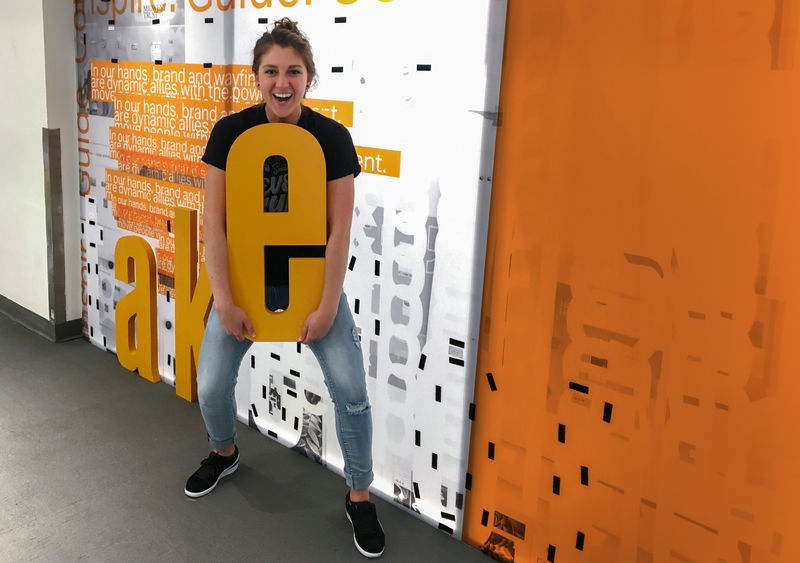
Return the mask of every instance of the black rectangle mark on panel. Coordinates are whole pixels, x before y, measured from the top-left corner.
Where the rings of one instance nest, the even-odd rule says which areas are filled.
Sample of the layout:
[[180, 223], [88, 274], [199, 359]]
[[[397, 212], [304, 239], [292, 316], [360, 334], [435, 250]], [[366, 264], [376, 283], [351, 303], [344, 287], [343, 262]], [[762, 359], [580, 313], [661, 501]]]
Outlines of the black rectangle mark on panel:
[[572, 381], [570, 381], [569, 384], [569, 388], [573, 390], [581, 393], [588, 394], [589, 390], [588, 386], [583, 385]]
[[283, 381], [284, 385], [289, 388], [292, 389], [296, 389], [296, 384], [295, 380], [288, 377], [284, 376]]
[[171, 232], [171, 220], [167, 219], [166, 224], [167, 222], [167, 232]]
[[107, 337], [105, 336], [103, 336], [103, 345], [105, 349], [107, 346]]
[[208, 24], [213, 23], [214, 20], [213, 17], [207, 17], [204, 19], [204, 23]]
[[[156, 18], [157, 19], [153, 19], [152, 22], [153, 25], [156, 25], [160, 23], [160, 19]], [[157, 64], [161, 64], [157, 61], [156, 60]]]
[[428, 64], [418, 64], [417, 67], [417, 71], [431, 71], [432, 69], [432, 65]]
[[454, 530], [444, 524], [443, 523], [439, 523], [438, 528], [439, 530], [444, 531], [452, 535]]
[[276, 360], [279, 361], [280, 361], [280, 356], [277, 354], [273, 352], [271, 352], [270, 355], [271, 358]]
[[437, 402], [441, 402], [441, 386], [437, 385], [435, 388], [435, 401]]
[[354, 301], [354, 312], [355, 314], [359, 314], [360, 306], [360, 299], [356, 298]]
[[282, 408], [282, 421], [285, 421], [286, 419], [286, 409], [284, 408]]
[[299, 421], [298, 417], [295, 417], [294, 420], [294, 430], [298, 430], [299, 425]]
[[208, 62], [207, 63], [203, 63], [203, 68], [207, 69], [208, 68], [212, 68], [212, 63]]
[[275, 431], [268, 430], [268, 436], [274, 439], [277, 439], [277, 433], [273, 432]]
[[331, 70], [332, 73], [343, 73], [344, 70], [342, 66], [333, 66]]
[[590, 361], [590, 363], [594, 365], [599, 367], [606, 368], [608, 367], [608, 360], [604, 358], [600, 358], [593, 356], [591, 356]]
[[98, 275], [99, 275], [98, 266], [98, 264], [95, 264], [95, 274]]
[[561, 443], [565, 443], [565, 433], [566, 429], [564, 424], [559, 424], [558, 427], [558, 441]]
[[97, 245], [93, 242], [90, 242], [89, 245], [90, 247], [95, 248], [96, 246]]
[[84, 225], [85, 224], [81, 223], [81, 233], [84, 234], [85, 234], [85, 230]]
[[253, 355], [251, 355], [251, 368], [255, 369], [255, 356]]
[[300, 373], [297, 371], [293, 369], [290, 369], [289, 371], [290, 375], [297, 377], [300, 377]]
[[251, 409], [255, 417], [258, 417], [258, 414], [257, 409], [254, 403], [252, 404], [251, 405]]
[[90, 326], [90, 337], [93, 337], [93, 326]]
[[588, 467], [586, 466], [581, 466], [580, 469], [580, 480], [582, 485], [588, 486], [589, 482], [588, 473]]
[[463, 500], [464, 496], [463, 493], [456, 493], [455, 504], [457, 509], [461, 510], [463, 507]]
[[487, 377], [488, 381], [491, 391], [496, 391], [497, 389], [493, 375], [491, 372], [487, 372]]
[[475, 413], [476, 407], [474, 403], [470, 403], [469, 407], [468, 418], [473, 421], [475, 420]]
[[297, 347], [296, 349], [298, 354], [301, 353], [301, 343], [299, 342], [297, 343]]
[[108, 21], [108, 25], [112, 25], [111, 26], [115, 25], [115, 20], [113, 19], [109, 19]]
[[431, 465], [433, 469], [437, 469], [438, 467], [438, 456], [436, 453], [432, 453], [431, 461]]
[[[96, 299], [95, 302], [96, 309], [99, 310], [100, 308], [100, 303], [99, 299]], [[91, 295], [90, 298], [91, 300]]]
[[487, 510], [483, 510], [481, 518], [481, 524], [486, 527], [488, 523], [489, 513]]
[[170, 300], [170, 292], [168, 289], [166, 292], [166, 300], [169, 304]]
[[97, 223], [93, 220], [89, 220], [89, 224], [92, 226], [95, 226], [96, 224]]
[[351, 272], [353, 270], [356, 262], [356, 258], [355, 256], [351, 256], [351, 258], [349, 262], [348, 268]]
[[171, 356], [172, 355], [168, 354], [167, 359], [167, 365], [170, 366], [171, 366]]
[[90, 294], [88, 297], [88, 305], [91, 306], [92, 304], [92, 297]]
[[585, 535], [584, 536], [583, 532], [578, 531], [577, 534], [576, 545], [576, 549], [577, 549], [583, 552]]
[[464, 361], [460, 359], [451, 357], [449, 359], [449, 363], [462, 367], [465, 365]]
[[112, 57], [111, 62], [115, 64], [118, 63], [118, 59], [117, 58], [113, 58]]
[[376, 276], [380, 276], [380, 262], [379, 260], [375, 260], [374, 263], [374, 275]]
[[294, 398], [297, 398], [297, 394], [294, 390], [290, 389], [287, 389], [286, 391], [287, 395], [288, 395]]
[[555, 559], [555, 553], [556, 549], [555, 546], [551, 545], [548, 545], [548, 550], [547, 561], [551, 563], [554, 563]]
[[603, 421], [607, 423], [610, 423], [611, 421], [613, 405], [610, 403], [606, 402], [604, 406]]
[[417, 482], [413, 482], [413, 489], [415, 497], [415, 498], [419, 499], [420, 497], [419, 486]]
[[488, 445], [488, 458], [494, 460], [495, 458], [495, 445], [493, 442], [489, 442]]
[[465, 484], [465, 490], [471, 490], [472, 481], [472, 477], [471, 473], [467, 473], [466, 475]]
[[444, 519], [448, 520], [455, 521], [456, 519], [455, 515], [442, 511], [441, 513], [441, 517]]
[[345, 23], [347, 22], [347, 18], [345, 17], [335, 17], [334, 23]]
[[376, 336], [379, 336], [380, 334], [380, 320], [376, 319], [375, 321], [374, 328], [374, 332]]
[[268, 22], [268, 18], [258, 18], [258, 23], [261, 24], [267, 24]]
[[267, 387], [264, 385], [262, 385], [262, 399], [266, 399], [267, 397]]
[[449, 339], [449, 344], [457, 347], [464, 348], [465, 348], [465, 343], [459, 340], [452, 338]]
[[421, 432], [418, 430], [416, 430], [415, 433], [415, 444], [416, 446], [420, 446], [421, 444]]
[[104, 236], [103, 229], [100, 229], [99, 233], [100, 235], [100, 240], [102, 241], [104, 240]]
[[426, 360], [426, 356], [425, 354], [421, 354], [420, 359], [418, 366], [420, 370], [424, 370], [425, 368]]
[[559, 477], [555, 475], [553, 477], [552, 490], [553, 494], [558, 495], [560, 495], [560, 477]]

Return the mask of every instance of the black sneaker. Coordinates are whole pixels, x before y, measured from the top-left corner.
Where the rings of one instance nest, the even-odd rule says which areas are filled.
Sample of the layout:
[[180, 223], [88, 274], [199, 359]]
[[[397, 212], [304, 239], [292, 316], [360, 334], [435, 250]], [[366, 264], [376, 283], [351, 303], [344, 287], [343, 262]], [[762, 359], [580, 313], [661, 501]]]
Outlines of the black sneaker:
[[346, 515], [353, 528], [353, 536], [356, 547], [363, 556], [370, 558], [376, 558], [381, 556], [384, 550], [385, 542], [385, 536], [377, 516], [375, 505], [369, 501], [357, 502], [350, 502], [349, 490], [345, 499]]
[[234, 472], [238, 468], [239, 458], [239, 453], [238, 448], [236, 445], [234, 452], [231, 456], [222, 456], [212, 451], [209, 456], [201, 462], [201, 466], [188, 480], [185, 489], [185, 495], [195, 498], [200, 497], [210, 492], [214, 489], [221, 478]]

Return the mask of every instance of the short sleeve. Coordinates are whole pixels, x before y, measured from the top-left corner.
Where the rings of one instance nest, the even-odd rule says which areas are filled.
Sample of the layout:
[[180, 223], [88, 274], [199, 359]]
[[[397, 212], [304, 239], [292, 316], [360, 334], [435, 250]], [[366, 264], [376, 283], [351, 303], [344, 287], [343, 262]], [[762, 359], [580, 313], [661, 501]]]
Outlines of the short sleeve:
[[351, 136], [348, 130], [342, 125], [337, 123], [331, 132], [329, 143], [328, 150], [324, 150], [326, 165], [326, 178], [328, 182], [352, 174], [356, 177], [360, 174], [361, 168]]
[[225, 171], [228, 154], [233, 143], [234, 136], [232, 133], [232, 122], [228, 117], [224, 117], [214, 125], [207, 143], [205, 152], [201, 158], [203, 162], [216, 167]]

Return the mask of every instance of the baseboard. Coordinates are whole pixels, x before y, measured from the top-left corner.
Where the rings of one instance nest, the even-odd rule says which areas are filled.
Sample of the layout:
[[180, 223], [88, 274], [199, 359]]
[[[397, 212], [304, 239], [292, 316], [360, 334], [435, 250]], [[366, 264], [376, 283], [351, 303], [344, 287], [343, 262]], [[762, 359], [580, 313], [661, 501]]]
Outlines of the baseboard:
[[40, 316], [10, 300], [0, 294], [0, 312], [21, 325], [52, 342], [61, 342], [77, 338], [82, 336], [82, 320], [80, 318], [56, 324]]

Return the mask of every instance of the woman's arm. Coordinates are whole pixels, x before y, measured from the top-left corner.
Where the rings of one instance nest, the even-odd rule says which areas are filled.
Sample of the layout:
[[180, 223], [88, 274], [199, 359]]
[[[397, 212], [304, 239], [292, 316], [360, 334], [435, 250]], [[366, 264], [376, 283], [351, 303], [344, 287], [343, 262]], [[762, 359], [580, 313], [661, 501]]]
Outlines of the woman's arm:
[[310, 314], [306, 320], [298, 340], [306, 344], [324, 337], [330, 329], [336, 316], [345, 274], [350, 242], [350, 231], [354, 201], [354, 175], [350, 175], [327, 182], [327, 213], [328, 235], [325, 255], [326, 259], [323, 291], [321, 300], [317, 310]]
[[227, 334], [234, 335], [239, 341], [244, 340], [243, 328], [250, 336], [255, 336], [253, 327], [245, 312], [234, 304], [230, 286], [226, 229], [226, 172], [210, 164], [207, 168], [203, 218], [203, 228], [205, 248], [205, 260], [214, 299], [215, 308], [220, 322]]

